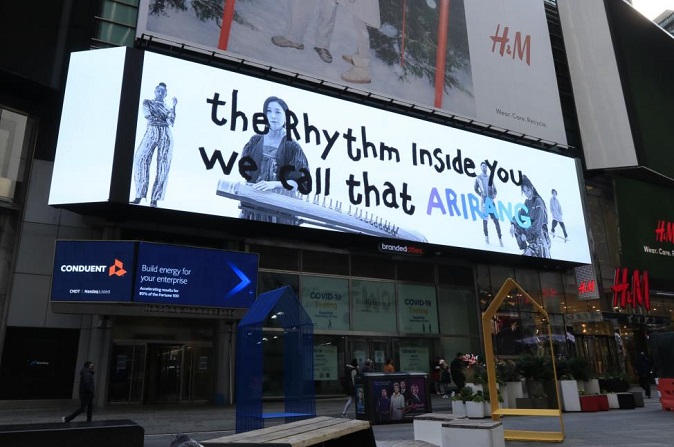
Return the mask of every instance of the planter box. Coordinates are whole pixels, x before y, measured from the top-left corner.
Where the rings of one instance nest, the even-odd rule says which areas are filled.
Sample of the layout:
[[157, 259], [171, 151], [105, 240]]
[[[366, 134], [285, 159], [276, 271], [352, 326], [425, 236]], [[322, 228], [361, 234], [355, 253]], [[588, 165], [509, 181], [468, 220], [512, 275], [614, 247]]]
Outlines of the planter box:
[[594, 395], [580, 396], [581, 411], [586, 412], [608, 411], [609, 407], [607, 396], [598, 394], [600, 395]]
[[484, 405], [484, 401], [482, 402], [478, 402], [468, 401], [465, 403], [466, 409], [466, 416], [469, 418], [476, 418], [480, 419], [485, 417]]
[[608, 402], [609, 409], [619, 409], [619, 405], [618, 398], [617, 394], [613, 393], [609, 393], [607, 394], [606, 394]]
[[563, 411], [570, 412], [576, 412], [581, 411], [580, 401], [580, 397], [578, 389], [578, 384], [576, 380], [559, 380], [560, 389]]
[[640, 390], [635, 392], [631, 392], [633, 395], [635, 406], [636, 407], [643, 407], [645, 406], [644, 401], [643, 394]]
[[587, 395], [591, 395], [600, 394], [601, 392], [598, 379], [591, 379], [591, 380], [583, 382], [583, 389]]
[[[516, 399], [524, 397], [522, 382], [519, 381], [515, 382], [506, 382], [507, 398], [507, 408], [517, 408], [516, 403]], [[505, 395], [504, 398], [505, 401]]]
[[630, 392], [626, 392], [624, 393], [616, 393], [620, 409], [634, 409], [636, 406], [634, 394]]
[[499, 404], [501, 408], [510, 408], [508, 404], [508, 389], [506, 385], [504, 384], [498, 384], [497, 386], [500, 393], [503, 399], [503, 402]]
[[456, 416], [460, 416], [465, 417], [466, 415], [466, 406], [464, 402], [459, 400], [457, 401], [452, 401], [452, 414]]

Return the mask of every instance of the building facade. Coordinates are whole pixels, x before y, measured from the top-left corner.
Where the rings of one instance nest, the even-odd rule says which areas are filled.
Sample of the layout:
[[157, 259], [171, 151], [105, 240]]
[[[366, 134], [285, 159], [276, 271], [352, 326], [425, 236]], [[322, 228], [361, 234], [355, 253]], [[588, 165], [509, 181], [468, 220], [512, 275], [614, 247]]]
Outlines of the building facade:
[[[480, 315], [508, 277], [514, 279], [551, 314], [545, 323], [524, 298], [513, 294], [494, 323], [494, 330], [507, 329], [516, 321], [522, 331], [511, 355], [530, 351], [542, 343], [538, 334], [550, 323], [559, 354], [587, 356], [597, 373], [630, 372], [630, 356], [646, 346], [647, 331], [669, 327], [673, 308], [666, 283], [650, 296], [650, 307], [614, 304], [615, 268], [636, 265], [626, 260], [618, 222], [620, 189], [603, 167], [588, 169], [586, 152], [592, 147], [576, 117], [583, 105], [575, 100], [557, 4], [530, 2], [537, 27], [519, 31], [520, 23], [488, 30], [496, 39], [520, 39], [510, 69], [531, 66], [525, 36], [549, 38], [549, 55], [532, 54], [549, 62], [541, 90], [545, 96], [539, 124], [521, 123], [509, 109], [491, 113], [493, 92], [527, 88], [489, 82], [491, 59], [478, 59], [471, 17], [488, 12], [480, 3], [451, 2], [449, 33], [462, 44], [452, 48], [455, 58], [439, 65], [403, 62], [401, 56], [420, 56], [423, 47], [400, 51], [401, 42], [415, 42], [392, 25], [399, 19], [396, 1], [380, 7], [380, 26], [370, 25], [372, 87], [347, 83], [338, 72], [328, 71], [310, 47], [309, 30], [305, 50], [273, 47], [266, 34], [252, 49], [241, 44], [268, 19], [251, 2], [239, 1], [224, 48], [222, 30], [227, 29], [227, 7], [216, 2], [107, 0], [99, 2], [62, 0], [37, 13], [22, 5], [3, 5], [4, 29], [20, 42], [3, 58], [0, 126], [4, 161], [0, 185], [2, 230], [0, 400], [11, 406], [23, 400], [71, 399], [75, 394], [78, 366], [90, 359], [98, 366], [98, 404], [135, 403], [234, 402], [235, 328], [244, 310], [185, 304], [56, 303], [52, 294], [55, 243], [59, 240], [138, 241], [258, 254], [257, 294], [290, 285], [314, 320], [316, 389], [318, 396], [341, 394], [339, 378], [349, 360], [371, 358], [378, 370], [389, 357], [399, 370], [429, 371], [434, 358], [482, 350]], [[462, 155], [475, 161], [474, 176], [464, 181], [465, 195], [474, 194], [473, 220], [459, 224], [420, 219], [414, 223], [401, 211], [399, 221], [357, 216], [386, 235], [316, 224], [291, 225], [240, 218], [237, 200], [228, 215], [191, 207], [202, 194], [199, 178], [210, 176], [209, 157], [241, 150], [252, 132], [225, 135], [217, 121], [224, 118], [225, 103], [236, 103], [252, 122], [269, 91], [295, 100], [290, 109], [346, 134], [356, 114], [372, 136], [381, 122], [389, 152], [408, 135], [437, 135], [430, 143], [468, 139]], [[568, 218], [550, 241], [551, 257], [522, 256], [508, 218], [482, 220], [476, 184], [479, 161], [499, 158], [493, 148], [529, 154], [523, 172], [549, 186], [546, 175], [567, 173], [578, 186], [559, 196]], [[171, 194], [184, 202], [146, 200], [134, 205], [131, 168], [119, 160], [131, 160], [147, 128], [140, 104], [154, 95], [159, 82], [166, 82], [168, 109], [176, 95]], [[273, 345], [281, 334], [270, 330], [265, 351], [264, 395], [275, 398], [283, 393], [282, 351]], [[443, 65], [451, 74], [429, 83], [424, 96], [407, 84], [379, 85], [373, 76], [390, 71], [394, 80], [412, 76], [406, 67], [434, 73]], [[350, 11], [340, 6], [326, 16], [334, 21], [333, 52], [350, 44]], [[386, 164], [359, 169], [373, 177], [389, 168], [402, 209], [405, 195], [399, 184], [422, 185], [422, 179]], [[438, 10], [419, 10], [407, 30], [438, 22], [445, 2], [438, 2]], [[517, 184], [498, 183], [498, 197], [510, 197], [513, 204], [525, 201]], [[329, 168], [333, 180], [350, 161], [332, 154], [333, 165], [321, 165], [322, 188]], [[125, 53], [105, 66], [87, 60], [90, 51]], [[450, 213], [450, 197], [440, 194], [428, 213]], [[503, 94], [502, 103], [534, 108], [524, 95]], [[165, 26], [182, 19], [187, 35], [168, 35]], [[103, 185], [103, 199], [72, 199], [73, 195], [96, 195], [100, 177], [111, 181]], [[9, 18], [31, 16], [39, 27], [27, 29]], [[85, 149], [69, 164], [58, 157], [79, 146]], [[211, 45], [188, 27], [219, 34]], [[205, 103], [208, 127], [191, 117]], [[401, 228], [426, 239], [395, 238]], [[210, 95], [193, 100], [192, 92], [205, 85]], [[548, 207], [552, 193], [553, 186], [539, 192]], [[345, 205], [320, 204], [348, 216]], [[203, 162], [195, 176], [188, 169], [194, 159]], [[365, 145], [365, 129], [349, 136]], [[153, 65], [169, 69], [151, 78]], [[72, 87], [86, 92], [79, 98], [69, 95]], [[398, 68], [384, 68], [393, 55]], [[222, 92], [222, 110], [212, 92]], [[75, 111], [88, 111], [68, 124]], [[320, 164], [319, 157], [309, 154], [312, 165]], [[584, 276], [575, 268], [591, 266]], [[490, 46], [489, 55], [504, 56]], [[222, 88], [221, 75], [231, 83]]]

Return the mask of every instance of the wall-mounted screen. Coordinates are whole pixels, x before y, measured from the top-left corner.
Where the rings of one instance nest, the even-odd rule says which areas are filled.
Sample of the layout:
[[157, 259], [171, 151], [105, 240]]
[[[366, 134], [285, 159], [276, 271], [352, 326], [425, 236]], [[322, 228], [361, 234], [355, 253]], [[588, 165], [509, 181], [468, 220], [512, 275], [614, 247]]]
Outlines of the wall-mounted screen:
[[51, 301], [93, 301], [126, 302], [229, 308], [249, 308], [256, 298], [258, 254], [191, 247], [130, 241], [57, 241], [55, 252]]
[[[365, 234], [373, 236], [513, 254], [521, 254], [589, 264], [590, 258], [576, 163], [574, 159], [284, 85], [152, 53], [145, 53], [137, 108], [121, 113], [138, 117], [134, 153], [125, 168], [132, 172], [127, 200], [136, 205], [304, 227]], [[61, 200], [49, 204], [81, 203], [78, 173], [71, 164], [72, 175], [52, 182], [52, 196]], [[109, 150], [80, 140], [77, 150], [87, 152]], [[90, 66], [85, 69], [103, 77], [119, 75]], [[82, 95], [79, 99], [84, 108], [94, 99]], [[98, 120], [94, 112], [89, 119]]]
[[130, 302], [133, 283], [135, 243], [120, 241], [57, 241], [55, 247], [51, 294], [51, 301], [110, 302]]
[[154, 0], [141, 0], [136, 37], [174, 43], [189, 51], [217, 53], [306, 75], [318, 79], [414, 104], [441, 109], [453, 114], [563, 144], [567, 142], [563, 121], [544, 3], [540, 0], [456, 0], [416, 1], [398, 0], [380, 1], [324, 0], [312, 2], [301, 0], [210, 1], [174, 2]]
[[139, 243], [135, 287], [134, 302], [236, 308], [249, 308], [256, 296], [258, 258], [257, 254], [148, 243]]

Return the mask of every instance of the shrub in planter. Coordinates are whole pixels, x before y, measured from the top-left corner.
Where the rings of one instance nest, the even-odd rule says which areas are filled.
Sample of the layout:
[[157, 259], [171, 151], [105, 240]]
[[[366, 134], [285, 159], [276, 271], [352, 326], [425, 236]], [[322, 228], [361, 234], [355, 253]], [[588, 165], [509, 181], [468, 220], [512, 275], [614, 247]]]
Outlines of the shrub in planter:
[[466, 416], [466, 407], [465, 403], [462, 399], [461, 395], [457, 392], [452, 398], [452, 414], [459, 416]]
[[506, 360], [497, 362], [495, 366], [496, 368], [496, 379], [499, 384], [504, 384], [508, 382], [519, 382], [521, 378], [518, 369], [517, 365], [514, 361], [510, 360]]
[[573, 376], [574, 379], [580, 382], [584, 382], [590, 380], [591, 375], [589, 365], [586, 359], [579, 357], [573, 357], [566, 360], [566, 365], [569, 374]]
[[481, 392], [478, 392], [471, 397], [472, 400], [466, 401], [466, 413], [467, 417], [472, 418], [482, 418], [485, 416], [484, 405], [485, 400]]
[[518, 370], [521, 376], [529, 380], [541, 380], [539, 381], [551, 380], [554, 376], [552, 369], [552, 364], [550, 359], [546, 357], [526, 354], [518, 357], [517, 364]]

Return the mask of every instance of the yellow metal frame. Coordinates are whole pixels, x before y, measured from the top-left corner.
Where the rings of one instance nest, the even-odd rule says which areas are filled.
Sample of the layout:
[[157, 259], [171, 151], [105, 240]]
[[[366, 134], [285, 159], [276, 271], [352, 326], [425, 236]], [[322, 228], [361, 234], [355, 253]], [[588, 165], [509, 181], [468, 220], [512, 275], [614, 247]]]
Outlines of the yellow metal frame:
[[[485, 347], [485, 359], [488, 376], [488, 384], [490, 396], [497, 396], [496, 372], [492, 336], [492, 320], [504, 300], [512, 290], [516, 289], [523, 294], [546, 320], [550, 321], [547, 313], [530, 295], [510, 277], [504, 283], [485, 312], [482, 316], [483, 335]], [[525, 441], [560, 442], [564, 441], [564, 425], [559, 392], [556, 392], [557, 409], [501, 409], [498, 405], [498, 399], [491, 399], [492, 419], [496, 421], [500, 421], [501, 416], [525, 416], [560, 417], [560, 432], [550, 431], [504, 430], [505, 440]], [[547, 329], [554, 380], [557, 384], [557, 377], [551, 330], [549, 323]]]

